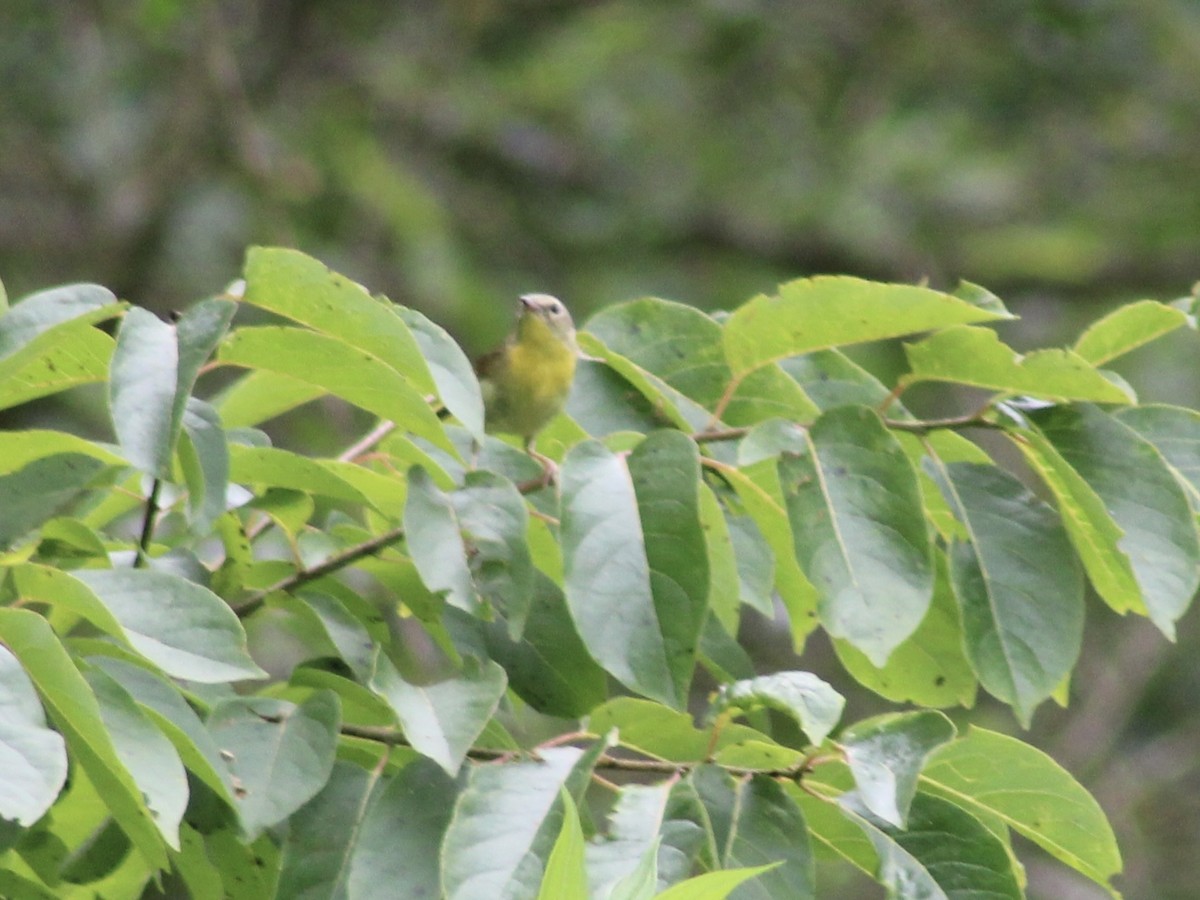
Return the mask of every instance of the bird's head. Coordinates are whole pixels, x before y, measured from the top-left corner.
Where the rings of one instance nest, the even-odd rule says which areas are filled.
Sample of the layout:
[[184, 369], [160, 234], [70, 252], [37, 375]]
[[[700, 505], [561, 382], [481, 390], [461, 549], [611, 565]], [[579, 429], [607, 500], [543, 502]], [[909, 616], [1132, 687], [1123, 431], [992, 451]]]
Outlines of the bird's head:
[[548, 294], [533, 293], [523, 295], [519, 298], [518, 321], [518, 333], [522, 335], [527, 334], [529, 329], [539, 329], [543, 326], [561, 340], [573, 344], [575, 331], [571, 316], [565, 305], [557, 298]]

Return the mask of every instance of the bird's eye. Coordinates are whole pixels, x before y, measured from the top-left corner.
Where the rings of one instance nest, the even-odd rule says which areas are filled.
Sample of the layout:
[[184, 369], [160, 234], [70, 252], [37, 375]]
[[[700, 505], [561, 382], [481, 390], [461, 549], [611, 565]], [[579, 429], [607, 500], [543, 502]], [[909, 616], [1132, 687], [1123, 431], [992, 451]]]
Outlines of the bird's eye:
[[554, 302], [549, 305], [549, 309], [552, 315], [557, 315], [561, 313], [563, 309], [560, 303]]

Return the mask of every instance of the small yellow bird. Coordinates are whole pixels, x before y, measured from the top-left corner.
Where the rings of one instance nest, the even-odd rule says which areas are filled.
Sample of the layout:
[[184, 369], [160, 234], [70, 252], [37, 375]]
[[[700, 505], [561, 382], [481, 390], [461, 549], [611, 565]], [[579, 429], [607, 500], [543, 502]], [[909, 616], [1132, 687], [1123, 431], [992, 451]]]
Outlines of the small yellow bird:
[[516, 325], [502, 347], [480, 358], [476, 364], [485, 406], [485, 427], [488, 432], [513, 434], [522, 438], [526, 451], [545, 463], [549, 462], [532, 450], [535, 437], [564, 407], [572, 384], [579, 352], [571, 316], [563, 303], [552, 295], [535, 293], [520, 296]]

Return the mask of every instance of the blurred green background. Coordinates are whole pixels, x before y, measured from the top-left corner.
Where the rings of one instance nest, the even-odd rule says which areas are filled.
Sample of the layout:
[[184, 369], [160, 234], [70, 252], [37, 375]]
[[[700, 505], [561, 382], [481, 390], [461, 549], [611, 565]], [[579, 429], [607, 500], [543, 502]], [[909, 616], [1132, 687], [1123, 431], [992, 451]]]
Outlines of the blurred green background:
[[[165, 312], [217, 292], [236, 276], [247, 244], [297, 246], [393, 300], [425, 310], [475, 354], [504, 334], [519, 291], [550, 291], [567, 299], [580, 320], [607, 303], [651, 293], [709, 308], [728, 308], [789, 278], [831, 271], [947, 287], [961, 277], [989, 287], [1024, 317], [1003, 333], [1018, 348], [1063, 344], [1113, 304], [1146, 297], [1168, 300], [1190, 292], [1200, 272], [1200, 9], [1195, 0], [1053, 0], [964, 4], [950, 0], [618, 2], [460, 0], [453, 2], [95, 0], [85, 3], [8, 0], [0, 10], [0, 272], [11, 297], [75, 279], [101, 282], [131, 301]], [[1129, 898], [1195, 898], [1200, 880], [1200, 629], [1193, 611], [1173, 647], [1142, 621], [1120, 620], [1094, 603], [1071, 709], [1039, 711], [1030, 738], [1070, 768], [1099, 798], [1119, 831], [1128, 867], [1122, 885]], [[1182, 335], [1134, 355], [1122, 369], [1144, 397], [1195, 406], [1200, 398], [1195, 335]], [[1059, 900], [1100, 896], [1030, 853], [1031, 896]], [[746, 623], [764, 665], [793, 665], [768, 622]], [[1016, 729], [1010, 715], [984, 701], [971, 718], [995, 728]], [[816, 638], [800, 664], [830, 675], [828, 649]], [[829, 896], [876, 896], [835, 881]], [[882, 354], [872, 364], [886, 372], [895, 355]]]

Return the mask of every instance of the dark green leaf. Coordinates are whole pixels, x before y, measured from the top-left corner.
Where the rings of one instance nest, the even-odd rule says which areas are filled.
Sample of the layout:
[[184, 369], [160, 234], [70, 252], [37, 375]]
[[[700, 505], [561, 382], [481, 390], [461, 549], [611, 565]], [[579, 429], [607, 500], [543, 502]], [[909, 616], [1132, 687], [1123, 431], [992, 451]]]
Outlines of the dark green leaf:
[[91, 456], [75, 453], [62, 453], [31, 461], [21, 469], [0, 476], [0, 507], [3, 511], [0, 521], [0, 547], [6, 547], [43, 522], [56, 516], [79, 498], [94, 478], [106, 468], [105, 463]]
[[722, 869], [775, 863], [776, 867], [734, 891], [730, 896], [743, 900], [785, 897], [800, 900], [815, 897], [815, 873], [807, 826], [800, 810], [774, 779], [762, 775], [737, 782], [717, 766], [702, 766], [691, 776], [697, 792], [706, 809], [712, 830], [711, 838], [718, 853], [717, 862]]
[[521, 638], [514, 642], [502, 622], [493, 622], [484, 624], [487, 656], [499, 663], [506, 671], [510, 688], [534, 709], [547, 715], [572, 718], [584, 715], [603, 701], [607, 694], [607, 679], [605, 673], [591, 658], [570, 617], [562, 591], [551, 579], [539, 572], [535, 572], [532, 593], [532, 604], [527, 625]]
[[292, 900], [347, 898], [353, 853], [379, 776], [353, 764], [339, 761], [335, 763], [327, 784], [291, 817], [281, 852], [277, 897]]
[[678, 707], [685, 703], [708, 599], [708, 565], [699, 514], [699, 462], [695, 444], [679, 432], [661, 431], [650, 436], [625, 460], [592, 440], [573, 447], [564, 464], [561, 477], [563, 500], [562, 533], [567, 601], [576, 626], [591, 654], [605, 669], [635, 691]]
[[208, 403], [188, 397], [183, 419], [184, 432], [187, 439], [180, 447], [180, 457], [189, 493], [189, 509], [193, 534], [206, 534], [225, 509], [230, 467], [228, 443], [217, 412]]
[[1021, 721], [1027, 724], [1038, 703], [1050, 696], [1075, 665], [1080, 650], [1084, 620], [1083, 581], [1060, 517], [1012, 476], [995, 467], [971, 463], [951, 463], [937, 473], [947, 499], [968, 532], [969, 540], [951, 546], [951, 574], [961, 608], [965, 648], [982, 685], [994, 696], [1013, 705]]
[[433, 898], [442, 897], [440, 865], [442, 839], [449, 824], [457, 796], [465, 780], [465, 775], [456, 781], [449, 778], [441, 768], [431, 760], [421, 757], [408, 764], [375, 795], [363, 821], [351, 859], [347, 896], [351, 900], [368, 900], [378, 895], [383, 884], [398, 897]]
[[933, 590], [932, 551], [916, 474], [904, 451], [873, 411], [863, 407], [840, 407], [822, 415], [808, 431], [808, 452], [800, 456], [782, 456], [778, 466], [794, 540], [796, 557], [818, 593], [821, 622], [834, 637], [847, 639], [878, 666], [915, 630], [928, 610]]
[[425, 585], [431, 592], [443, 594], [449, 604], [474, 615], [483, 615], [486, 608], [475, 589], [466, 548], [451, 498], [439, 489], [423, 468], [415, 467], [408, 472], [408, 493], [404, 513], [405, 538], [409, 553]]
[[1117, 413], [1117, 418], [1151, 443], [1160, 453], [1171, 468], [1189, 489], [1189, 498], [1194, 509], [1200, 508], [1200, 412], [1180, 407], [1160, 405], [1147, 405], [1124, 409]]
[[979, 897], [1021, 899], [1023, 895], [1006, 846], [976, 819], [959, 807], [941, 798], [919, 793], [912, 803], [907, 830], [898, 829], [875, 817], [854, 793], [843, 796], [840, 802], [847, 814], [858, 823], [874, 845], [879, 858], [878, 880], [896, 898], [928, 898], [932, 900], [972, 900]]

